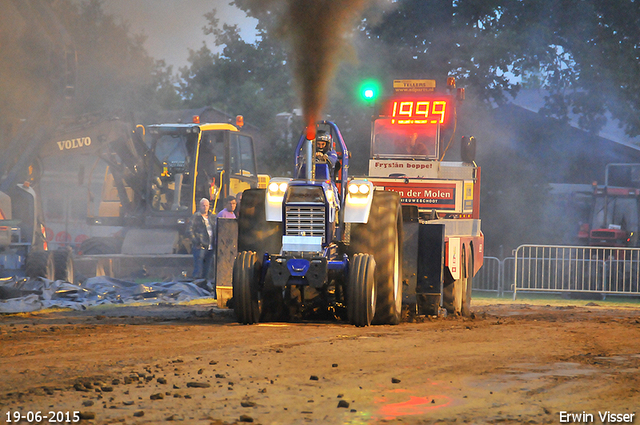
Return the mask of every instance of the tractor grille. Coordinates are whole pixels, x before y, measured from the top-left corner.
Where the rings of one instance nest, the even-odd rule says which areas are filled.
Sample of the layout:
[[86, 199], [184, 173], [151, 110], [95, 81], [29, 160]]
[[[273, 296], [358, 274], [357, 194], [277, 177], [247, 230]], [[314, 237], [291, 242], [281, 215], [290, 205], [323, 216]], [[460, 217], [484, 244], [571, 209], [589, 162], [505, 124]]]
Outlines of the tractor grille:
[[297, 236], [321, 236], [323, 244], [325, 241], [325, 208], [323, 204], [316, 206], [286, 206], [286, 235]]

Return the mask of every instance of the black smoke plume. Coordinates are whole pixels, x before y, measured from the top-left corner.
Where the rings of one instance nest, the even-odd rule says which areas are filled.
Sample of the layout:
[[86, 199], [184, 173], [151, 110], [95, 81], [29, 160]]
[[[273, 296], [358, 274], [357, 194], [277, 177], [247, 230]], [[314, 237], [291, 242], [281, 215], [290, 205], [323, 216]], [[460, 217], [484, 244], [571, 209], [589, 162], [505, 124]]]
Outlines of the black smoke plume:
[[369, 0], [269, 0], [255, 0], [251, 2], [255, 8], [268, 8], [280, 15], [280, 34], [289, 44], [295, 79], [301, 98], [305, 122], [311, 127], [319, 119], [327, 99], [328, 88], [337, 66], [345, 51], [352, 26]]

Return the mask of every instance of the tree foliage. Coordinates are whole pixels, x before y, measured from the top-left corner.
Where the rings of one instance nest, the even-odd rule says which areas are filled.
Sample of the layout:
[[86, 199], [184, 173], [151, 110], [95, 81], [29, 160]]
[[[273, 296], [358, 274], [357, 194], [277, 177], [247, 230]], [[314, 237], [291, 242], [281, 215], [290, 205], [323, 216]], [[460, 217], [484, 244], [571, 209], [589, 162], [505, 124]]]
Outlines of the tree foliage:
[[[2, 18], [0, 69], [0, 107], [2, 111], [0, 118], [5, 143], [16, 133], [19, 122], [33, 115], [34, 111], [43, 105], [51, 111], [47, 119], [54, 125], [56, 120], [51, 114], [72, 116], [86, 113], [110, 111], [120, 114], [146, 110], [162, 104], [179, 106], [180, 100], [173, 86], [176, 81], [170, 68], [152, 59], [143, 48], [144, 37], [132, 33], [127, 23], [103, 12], [101, 0], [74, 1], [70, 0], [43, 1], [3, 2], [0, 11]], [[75, 89], [73, 99], [65, 100], [64, 86], [70, 82], [74, 83]], [[65, 55], [65, 49], [77, 58]]]
[[254, 44], [245, 42], [241, 37], [237, 26], [224, 24], [220, 27], [215, 11], [205, 14], [209, 24], [204, 27], [205, 34], [213, 36], [214, 44], [223, 50], [219, 53], [213, 53], [205, 44], [198, 51], [190, 51], [189, 60], [192, 66], [181, 69], [181, 93], [189, 106], [196, 107], [204, 105], [210, 105], [233, 114], [243, 114], [248, 121], [259, 127], [269, 128], [270, 123], [278, 112], [289, 111], [293, 108], [295, 101], [290, 89], [291, 79], [286, 63], [286, 56], [283, 47], [273, 42], [272, 38], [262, 34]]

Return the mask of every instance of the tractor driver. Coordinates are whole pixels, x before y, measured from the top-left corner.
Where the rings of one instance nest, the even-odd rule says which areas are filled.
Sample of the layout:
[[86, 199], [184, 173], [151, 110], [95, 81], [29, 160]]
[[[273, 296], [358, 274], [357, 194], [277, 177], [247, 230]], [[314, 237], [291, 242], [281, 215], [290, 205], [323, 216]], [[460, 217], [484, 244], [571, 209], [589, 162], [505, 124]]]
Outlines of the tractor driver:
[[333, 178], [335, 166], [338, 160], [338, 156], [336, 152], [333, 148], [332, 136], [323, 130], [318, 130], [316, 138], [316, 151], [315, 155], [316, 159], [316, 162], [322, 163], [326, 163], [328, 165], [331, 176]]

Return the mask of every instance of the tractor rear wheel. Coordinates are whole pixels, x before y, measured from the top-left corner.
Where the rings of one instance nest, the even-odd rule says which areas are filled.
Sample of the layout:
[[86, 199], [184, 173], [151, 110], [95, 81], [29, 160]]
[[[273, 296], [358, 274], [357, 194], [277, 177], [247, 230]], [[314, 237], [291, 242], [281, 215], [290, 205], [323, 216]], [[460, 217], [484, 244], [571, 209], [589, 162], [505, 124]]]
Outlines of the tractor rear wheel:
[[402, 307], [402, 273], [401, 269], [402, 261], [402, 210], [399, 194], [388, 191], [376, 191], [373, 195], [373, 199], [368, 224], [351, 224], [351, 241], [348, 251], [350, 255], [357, 253], [367, 253], [372, 254], [375, 260], [375, 280], [377, 296], [375, 323], [388, 324], [394, 325], [400, 323]]
[[351, 259], [350, 269], [347, 290], [347, 313], [349, 322], [356, 326], [369, 326], [373, 319], [376, 308], [376, 286], [374, 280], [374, 276], [376, 268], [376, 264], [372, 255], [368, 254], [355, 254]]
[[258, 322], [260, 315], [260, 307], [258, 297], [258, 284], [260, 273], [260, 265], [255, 252], [247, 251], [241, 251], [237, 256], [234, 263], [232, 284], [233, 286], [234, 310], [238, 321], [244, 324], [253, 324]]
[[[265, 209], [265, 189], [248, 189], [243, 192], [239, 215], [237, 220], [238, 226], [238, 252], [247, 251], [252, 251], [258, 254], [258, 260], [262, 261], [264, 253], [276, 254], [280, 252], [282, 241], [282, 222], [266, 222]], [[271, 278], [271, 272], [267, 271], [263, 289], [259, 287], [260, 295], [262, 316], [259, 320], [272, 321], [286, 318], [282, 288], [275, 287]]]
[[33, 251], [28, 254], [25, 263], [25, 273], [28, 278], [36, 278], [41, 277], [50, 280], [55, 280], [55, 265], [52, 251]]
[[72, 283], [74, 283], [75, 276], [74, 275], [74, 264], [73, 260], [72, 251], [64, 249], [53, 251], [53, 256], [55, 267], [55, 280], [60, 280]]

